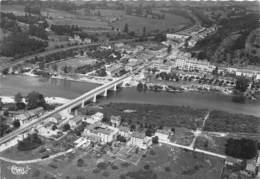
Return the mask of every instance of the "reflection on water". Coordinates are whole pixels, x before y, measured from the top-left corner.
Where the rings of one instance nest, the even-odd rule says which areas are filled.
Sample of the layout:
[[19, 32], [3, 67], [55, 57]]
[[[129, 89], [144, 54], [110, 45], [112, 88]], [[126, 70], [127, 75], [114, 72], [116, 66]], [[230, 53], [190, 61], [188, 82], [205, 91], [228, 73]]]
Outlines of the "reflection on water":
[[98, 86], [98, 84], [87, 83], [70, 81], [68, 80], [52, 79], [36, 77], [22, 76], [7, 76], [5, 77], [0, 77], [0, 95], [14, 95], [18, 92], [21, 92], [22, 94], [26, 94], [30, 92], [31, 91], [38, 91], [45, 95], [46, 96], [55, 96], [67, 98], [71, 99], [77, 97], [85, 92], [86, 92]]
[[[182, 93], [153, 92], [149, 91], [140, 93], [134, 88], [125, 88], [115, 93], [109, 92], [109, 97], [105, 98], [99, 98], [100, 103], [118, 102], [135, 103], [160, 104], [170, 105], [191, 106], [197, 108], [206, 108], [222, 110], [227, 111], [234, 113], [242, 113], [251, 115], [255, 115], [260, 117], [260, 101], [249, 101], [245, 104], [232, 103], [231, 97], [216, 93], [198, 93], [194, 92]], [[97, 84], [79, 82], [69, 81], [70, 80], [50, 79], [33, 77], [23, 76], [8, 76], [3, 78], [0, 77], [0, 95], [13, 95], [20, 91], [22, 94], [26, 94], [29, 92], [34, 90], [42, 93], [46, 96], [55, 96], [67, 98], [71, 99], [75, 98], [84, 93], [91, 90], [98, 86]]]

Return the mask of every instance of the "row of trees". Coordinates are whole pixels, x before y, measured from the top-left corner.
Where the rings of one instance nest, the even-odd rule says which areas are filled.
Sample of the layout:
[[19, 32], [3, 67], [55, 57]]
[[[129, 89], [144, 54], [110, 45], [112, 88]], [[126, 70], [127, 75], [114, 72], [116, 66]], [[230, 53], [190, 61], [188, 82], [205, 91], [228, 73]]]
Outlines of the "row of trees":
[[77, 25], [58, 25], [52, 24], [54, 25], [50, 25], [52, 26], [50, 27], [52, 31], [54, 31], [56, 34], [61, 35], [72, 35], [77, 32], [81, 31], [81, 28]]
[[256, 141], [249, 139], [241, 138], [243, 139], [237, 139], [229, 138], [225, 146], [225, 153], [230, 156], [237, 158], [244, 159], [250, 159], [254, 158], [257, 154], [257, 145]]
[[25, 100], [27, 104], [26, 106], [24, 102], [23, 101], [23, 95], [21, 93], [17, 93], [14, 97], [15, 102], [17, 110], [18, 109], [23, 109], [27, 108], [28, 110], [33, 109], [39, 107], [46, 107], [46, 105], [47, 105], [43, 95], [35, 91], [32, 91], [34, 92], [30, 92], [25, 98]]

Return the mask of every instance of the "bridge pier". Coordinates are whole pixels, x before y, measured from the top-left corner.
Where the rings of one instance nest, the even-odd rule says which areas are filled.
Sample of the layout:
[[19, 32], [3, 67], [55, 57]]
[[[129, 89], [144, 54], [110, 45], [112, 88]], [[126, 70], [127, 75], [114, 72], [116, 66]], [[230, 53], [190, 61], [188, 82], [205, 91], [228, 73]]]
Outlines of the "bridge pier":
[[103, 94], [104, 98], [105, 97], [107, 96], [107, 92], [108, 90], [106, 88]]
[[117, 85], [115, 84], [113, 88], [113, 91], [117, 91]]
[[97, 98], [96, 100], [97, 96], [96, 94], [95, 94], [92, 101], [93, 103], [97, 103], [96, 102]]
[[82, 101], [81, 106], [81, 108], [84, 108], [85, 106], [85, 101]]

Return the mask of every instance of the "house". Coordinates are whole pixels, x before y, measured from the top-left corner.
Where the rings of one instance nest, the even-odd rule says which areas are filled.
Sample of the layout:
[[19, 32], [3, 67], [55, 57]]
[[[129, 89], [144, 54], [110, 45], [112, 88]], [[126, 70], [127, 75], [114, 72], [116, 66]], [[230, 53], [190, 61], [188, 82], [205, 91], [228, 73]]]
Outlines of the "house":
[[103, 113], [97, 112], [97, 113], [91, 116], [84, 118], [83, 121], [89, 123], [89, 124], [93, 124], [99, 122], [101, 122], [104, 116]]
[[119, 135], [124, 136], [122, 137], [129, 138], [131, 136], [131, 132], [129, 128], [130, 127], [123, 126], [119, 126]]
[[122, 70], [124, 69], [122, 65], [120, 64], [112, 64], [110, 65], [105, 65], [106, 71], [106, 73], [110, 76], [114, 76], [119, 75]]
[[167, 130], [163, 130], [162, 128], [162, 130], [158, 130], [155, 132], [155, 136], [157, 136], [159, 140], [159, 142], [169, 142], [169, 138], [171, 134], [171, 132]]
[[116, 116], [112, 115], [110, 118], [111, 125], [114, 127], [116, 127], [120, 126], [121, 122], [121, 116]]
[[132, 145], [137, 146], [142, 149], [147, 149], [149, 145], [150, 147], [151, 143], [152, 145], [151, 138], [148, 138], [145, 134], [145, 133], [138, 132], [134, 132], [131, 137], [129, 144]]
[[87, 139], [83, 137], [80, 137], [80, 138], [73, 142], [74, 146], [77, 148], [81, 146], [87, 147], [90, 143], [90, 140]]
[[24, 111], [24, 112], [15, 116], [14, 116], [13, 120], [19, 120], [20, 124], [22, 125], [27, 123], [31, 121], [33, 118], [38, 117], [43, 113], [44, 109], [43, 107], [39, 107], [28, 111]]
[[227, 157], [225, 161], [225, 165], [231, 166], [235, 166], [236, 164], [240, 164], [241, 162], [241, 161], [232, 157]]
[[115, 139], [118, 132], [118, 129], [110, 126], [99, 123], [94, 123], [96, 124], [88, 125], [86, 128], [83, 133], [83, 135], [93, 141], [97, 142], [106, 143], [111, 142]]
[[84, 117], [82, 116], [76, 116], [72, 118], [68, 121], [68, 123], [72, 129], [74, 129], [83, 121]]
[[257, 164], [256, 166], [257, 161], [254, 159], [250, 160], [248, 160], [247, 163], [245, 170], [247, 173], [249, 175], [253, 177], [254, 176], [257, 174]]

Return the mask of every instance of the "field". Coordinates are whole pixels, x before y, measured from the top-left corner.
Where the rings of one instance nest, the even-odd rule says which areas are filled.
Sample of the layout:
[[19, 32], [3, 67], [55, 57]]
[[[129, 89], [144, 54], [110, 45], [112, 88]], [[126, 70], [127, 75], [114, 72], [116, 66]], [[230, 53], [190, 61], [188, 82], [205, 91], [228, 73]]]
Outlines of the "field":
[[232, 114], [227, 112], [219, 111], [212, 111], [206, 123], [205, 128], [206, 131], [225, 132], [234, 132], [234, 133], [238, 132], [253, 133], [259, 133], [260, 129], [260, 122], [259, 118], [252, 116], [245, 115], [239, 114]]
[[118, 29], [124, 30], [125, 23], [126, 24], [128, 24], [129, 30], [129, 31], [133, 31], [138, 34], [143, 34], [143, 30], [144, 26], [146, 28], [146, 32], [155, 32], [171, 30], [176, 31], [183, 28], [183, 27], [188, 26], [191, 24], [190, 20], [176, 15], [170, 14], [166, 14], [164, 19], [159, 19], [161, 20], [134, 16], [125, 15], [122, 19], [111, 24], [116, 28], [120, 28]]
[[94, 59], [92, 59], [88, 57], [80, 57], [76, 58], [77, 57], [73, 58], [63, 61], [59, 62], [56, 63], [58, 67], [58, 68], [62, 69], [65, 66], [69, 66], [73, 68], [73, 69], [77, 69], [76, 68], [81, 66], [94, 64], [97, 61]]
[[[158, 179], [162, 178], [167, 179], [189, 179], [206, 178], [215, 179], [219, 178], [221, 172], [223, 161], [219, 159], [184, 151], [179, 149], [166, 146], [161, 146], [155, 145], [144, 154], [140, 162], [136, 166], [110, 157], [107, 154], [99, 155], [90, 151], [78, 151], [62, 157], [59, 157], [51, 161], [25, 165], [13, 165], [14, 168], [24, 168], [26, 172], [25, 172], [19, 176], [12, 173], [11, 168], [12, 164], [4, 162], [2, 164], [2, 174], [8, 178], [29, 179], [33, 178], [44, 179], [56, 179], [60, 178], [65, 179], [84, 179], [88, 178], [99, 179], [119, 179], [123, 178], [140, 179], [145, 178], [154, 179]], [[79, 159], [84, 160], [79, 167], [78, 163]]]

